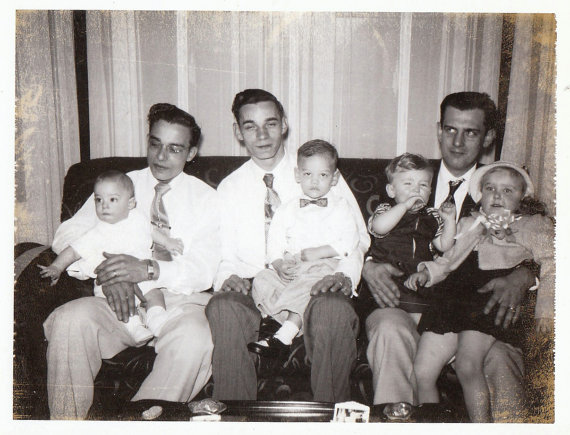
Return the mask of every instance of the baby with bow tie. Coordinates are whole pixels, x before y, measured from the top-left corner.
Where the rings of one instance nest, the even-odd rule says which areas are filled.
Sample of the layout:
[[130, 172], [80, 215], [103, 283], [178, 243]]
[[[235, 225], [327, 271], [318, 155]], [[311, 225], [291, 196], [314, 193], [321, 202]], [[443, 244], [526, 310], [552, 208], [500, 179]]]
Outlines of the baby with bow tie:
[[358, 244], [358, 228], [347, 201], [329, 190], [338, 182], [340, 174], [337, 167], [338, 153], [332, 145], [322, 140], [311, 140], [298, 149], [295, 178], [303, 194], [278, 208], [273, 216], [267, 237], [267, 254], [266, 263], [271, 266], [257, 274], [253, 282], [252, 296], [256, 305], [264, 316], [270, 316], [277, 320], [282, 326], [273, 336], [265, 340], [249, 343], [248, 349], [263, 356], [280, 357], [286, 354], [293, 339], [300, 333], [303, 323], [303, 314], [311, 296], [309, 291], [313, 285], [325, 276], [334, 273], [339, 259], [350, 255]]

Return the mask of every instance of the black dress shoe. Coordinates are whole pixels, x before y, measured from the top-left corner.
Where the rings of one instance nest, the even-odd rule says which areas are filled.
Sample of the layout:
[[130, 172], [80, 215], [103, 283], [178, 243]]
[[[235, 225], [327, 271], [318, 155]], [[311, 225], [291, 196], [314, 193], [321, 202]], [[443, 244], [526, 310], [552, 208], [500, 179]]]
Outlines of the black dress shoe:
[[268, 316], [261, 319], [259, 333], [259, 340], [267, 339], [275, 334], [279, 330], [282, 325], [271, 316]]
[[248, 344], [248, 351], [258, 354], [263, 357], [285, 359], [287, 358], [290, 350], [290, 345], [286, 345], [278, 339], [274, 337], [271, 337], [267, 339], [268, 346], [264, 346], [256, 342], [252, 342]]

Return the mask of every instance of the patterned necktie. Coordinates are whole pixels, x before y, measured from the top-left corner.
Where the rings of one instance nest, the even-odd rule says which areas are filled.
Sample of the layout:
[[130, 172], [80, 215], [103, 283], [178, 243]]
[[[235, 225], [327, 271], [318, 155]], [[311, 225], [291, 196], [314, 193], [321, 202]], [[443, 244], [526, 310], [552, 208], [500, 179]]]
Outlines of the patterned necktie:
[[303, 198], [301, 198], [300, 201], [300, 207], [302, 208], [307, 206], [308, 205], [312, 204], [316, 205], [320, 207], [327, 207], [328, 203], [328, 199], [326, 198], [320, 198], [311, 200]]
[[464, 179], [458, 179], [460, 180], [455, 180], [449, 181], [449, 193], [445, 200], [442, 202], [448, 202], [454, 204], [455, 204], [455, 200], [454, 195], [457, 190], [460, 186], [463, 183]]
[[[170, 228], [169, 223], [168, 216], [165, 209], [163, 199], [163, 195], [171, 189], [171, 186], [167, 183], [159, 182], [155, 187], [155, 195], [151, 207], [151, 217], [152, 231], [161, 233], [163, 236], [170, 237]], [[153, 258], [164, 261], [172, 261], [172, 257], [169, 251], [163, 246], [155, 242], [153, 244]]]
[[265, 220], [265, 239], [267, 243], [267, 236], [270, 224], [275, 211], [281, 203], [279, 196], [273, 188], [274, 174], [268, 173], [263, 176], [263, 180], [267, 188], [265, 198], [264, 204]]

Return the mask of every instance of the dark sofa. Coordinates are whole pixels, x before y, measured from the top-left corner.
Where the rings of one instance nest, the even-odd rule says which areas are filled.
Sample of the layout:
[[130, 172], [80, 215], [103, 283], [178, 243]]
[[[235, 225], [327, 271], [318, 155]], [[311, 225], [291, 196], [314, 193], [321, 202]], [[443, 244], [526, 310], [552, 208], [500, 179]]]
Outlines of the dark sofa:
[[[56, 286], [50, 287], [47, 280], [40, 280], [37, 264], [48, 264], [56, 257], [49, 247], [31, 243], [24, 243], [15, 247], [14, 329], [14, 419], [40, 419], [49, 418], [45, 380], [47, 371], [45, 354], [47, 343], [43, 334], [42, 323], [56, 307], [75, 298], [92, 295], [92, 280], [80, 281], [63, 274]], [[130, 348], [105, 361], [95, 381], [95, 398], [90, 413], [91, 419], [109, 419], [120, 414], [125, 404], [134, 394], [152, 367], [155, 356], [153, 347], [146, 346], [139, 348]], [[257, 359], [258, 400], [311, 400], [309, 376], [310, 364], [306, 358], [302, 338], [296, 338], [287, 361]], [[81, 206], [92, 192], [94, 180], [104, 170], [115, 169], [125, 172], [146, 167], [146, 158], [110, 157], [76, 164], [69, 168], [65, 178], [61, 214], [61, 221], [69, 219]], [[358, 159], [340, 158], [339, 168], [354, 194], [366, 220], [384, 193], [386, 181], [383, 169], [389, 160], [377, 159]], [[245, 157], [199, 157], [185, 166], [185, 171], [216, 187], [222, 179], [245, 161]], [[350, 376], [353, 400], [372, 405], [371, 373], [365, 356], [366, 338], [361, 332], [358, 342], [358, 358]], [[455, 421], [463, 421], [465, 416], [461, 391], [448, 367], [438, 381], [446, 409], [456, 415]], [[213, 384], [211, 379], [196, 398], [211, 397]]]

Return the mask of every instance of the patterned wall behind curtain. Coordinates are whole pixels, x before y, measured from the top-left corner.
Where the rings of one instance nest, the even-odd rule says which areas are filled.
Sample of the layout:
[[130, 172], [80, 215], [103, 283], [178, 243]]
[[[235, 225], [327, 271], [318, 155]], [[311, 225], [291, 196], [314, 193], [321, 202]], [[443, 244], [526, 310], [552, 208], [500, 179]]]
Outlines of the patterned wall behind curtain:
[[329, 13], [146, 11], [87, 11], [89, 84], [92, 157], [115, 155], [145, 155], [146, 113], [154, 102], [170, 102], [190, 111], [197, 119], [204, 133], [201, 153], [205, 155], [246, 155], [245, 151], [233, 137], [231, 105], [234, 94], [247, 87], [259, 87], [273, 92], [283, 103], [288, 116], [290, 129], [287, 146], [295, 149], [306, 140], [318, 137], [332, 141], [345, 157], [390, 157], [405, 151], [420, 152], [429, 157], [439, 157], [435, 131], [439, 102], [446, 93], [461, 90], [482, 90], [497, 98], [502, 18], [501, 14]]

